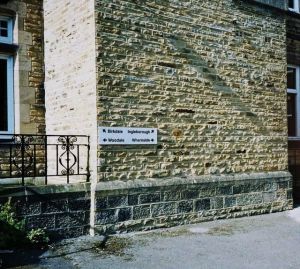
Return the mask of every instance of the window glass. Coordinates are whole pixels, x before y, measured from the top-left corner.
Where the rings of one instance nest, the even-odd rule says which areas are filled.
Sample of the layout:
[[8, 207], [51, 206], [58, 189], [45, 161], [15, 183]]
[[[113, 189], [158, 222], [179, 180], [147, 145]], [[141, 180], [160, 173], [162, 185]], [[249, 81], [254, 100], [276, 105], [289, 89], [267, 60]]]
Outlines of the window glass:
[[289, 0], [288, 2], [288, 6], [290, 9], [294, 9], [295, 8], [294, 5], [294, 0]]
[[11, 44], [13, 43], [13, 22], [12, 18], [0, 16], [0, 42]]
[[296, 136], [296, 94], [290, 93], [287, 94], [287, 98], [288, 120], [288, 136]]
[[8, 129], [8, 115], [7, 110], [8, 112], [7, 95], [7, 60], [5, 59], [0, 59], [0, 131], [7, 131]]
[[288, 67], [287, 70], [287, 88], [290, 89], [296, 89], [296, 68]]
[[5, 20], [0, 20], [0, 27], [6, 29], [8, 28], [8, 22]]
[[8, 22], [5, 20], [0, 20], [0, 35], [3, 37], [8, 37]]
[[8, 31], [5, 29], [0, 29], [0, 35], [3, 37], [8, 37]]

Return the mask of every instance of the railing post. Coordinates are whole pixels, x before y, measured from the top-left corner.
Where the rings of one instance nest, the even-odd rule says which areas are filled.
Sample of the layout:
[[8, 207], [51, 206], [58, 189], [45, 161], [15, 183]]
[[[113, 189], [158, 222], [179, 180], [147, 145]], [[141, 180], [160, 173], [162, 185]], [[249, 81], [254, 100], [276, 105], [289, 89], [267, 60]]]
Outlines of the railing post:
[[88, 136], [88, 140], [87, 151], [87, 182], [90, 182], [90, 136]]
[[45, 154], [44, 152], [45, 156], [44, 155], [45, 163], [45, 185], [47, 185], [48, 177], [47, 179], [48, 173], [48, 156], [47, 147], [48, 143], [47, 139], [47, 135], [45, 135], [44, 138], [44, 145], [45, 149], [44, 150]]
[[22, 186], [26, 185], [25, 184], [25, 179], [24, 181], [25, 175], [24, 176], [25, 170], [24, 164], [25, 150], [25, 139], [24, 135], [21, 135], [21, 162], [22, 160], [21, 165], [21, 170], [22, 182]]
[[12, 161], [13, 163], [12, 156], [12, 144], [9, 145], [10, 152], [9, 161], [10, 159], [9, 163], [10, 161], [10, 168], [9, 166], [10, 172], [9, 170], [10, 176], [11, 178], [12, 176]]
[[56, 173], [57, 177], [59, 174], [59, 156], [58, 152], [59, 148], [58, 150], [58, 144], [55, 145], [56, 151]]
[[70, 138], [68, 135], [66, 138], [66, 143], [67, 159], [67, 170], [66, 168], [67, 172], [67, 184], [69, 184], [70, 166], [69, 168], [70, 162], [69, 164], [70, 160], [69, 156], [70, 150]]

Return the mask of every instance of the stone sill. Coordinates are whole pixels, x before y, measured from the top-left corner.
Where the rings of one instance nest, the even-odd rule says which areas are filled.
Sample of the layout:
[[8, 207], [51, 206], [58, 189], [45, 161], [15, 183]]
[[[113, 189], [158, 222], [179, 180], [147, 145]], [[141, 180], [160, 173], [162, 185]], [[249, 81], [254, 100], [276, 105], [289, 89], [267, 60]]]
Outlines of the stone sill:
[[[18, 185], [18, 186], [22, 185], [22, 178], [20, 177], [14, 177], [10, 178], [0, 178], [0, 187], [3, 186], [13, 186]], [[25, 177], [24, 180], [25, 184], [31, 186], [36, 186], [45, 185], [45, 177], [43, 176], [37, 177]], [[67, 184], [66, 181], [66, 176], [48, 176], [47, 181], [47, 185], [63, 185]], [[75, 184], [86, 183], [86, 177], [84, 176], [77, 176], [70, 175], [69, 182], [71, 184]]]
[[90, 183], [81, 183], [79, 184], [75, 184], [53, 185], [27, 185], [23, 186], [19, 185], [4, 185], [0, 184], [0, 197], [22, 196], [37, 195], [60, 194], [71, 193], [86, 192], [84, 193], [90, 192]]

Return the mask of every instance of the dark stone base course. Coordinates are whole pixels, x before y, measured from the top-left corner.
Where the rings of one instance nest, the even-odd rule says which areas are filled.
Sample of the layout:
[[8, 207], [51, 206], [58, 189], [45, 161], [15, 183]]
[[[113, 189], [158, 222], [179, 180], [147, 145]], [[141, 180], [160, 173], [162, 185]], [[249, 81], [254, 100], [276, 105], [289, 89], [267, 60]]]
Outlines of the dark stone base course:
[[292, 192], [292, 183], [290, 175], [268, 178], [259, 178], [242, 180], [207, 182], [164, 186], [115, 189], [116, 188], [101, 190], [101, 189], [96, 192], [95, 232], [99, 234], [148, 230], [156, 228], [169, 227], [178, 225], [189, 224], [225, 218], [234, 218], [282, 211], [292, 209], [293, 207]]
[[111, 234], [121, 232], [146, 231], [161, 228], [167, 228], [182, 225], [193, 224], [221, 219], [237, 218], [279, 212], [291, 209], [290, 202], [283, 205], [273, 208], [272, 204], [267, 205], [263, 208], [260, 206], [253, 206], [246, 209], [237, 207], [230, 210], [217, 210], [203, 213], [185, 214], [179, 214], [170, 216], [166, 216], [158, 218], [150, 218], [137, 221], [130, 221], [113, 224], [109, 224], [100, 226], [97, 226], [95, 230], [97, 234]]
[[177, 225], [189, 224], [225, 218], [234, 218], [281, 211], [291, 209], [293, 205], [292, 194], [292, 180], [290, 174], [286, 172], [264, 173], [258, 175], [212, 176], [207, 178], [193, 179], [175, 179], [156, 181], [156, 180], [128, 182], [117, 182], [99, 183], [96, 188], [95, 215], [90, 210], [91, 203], [90, 198], [90, 185], [32, 187], [9, 189], [0, 189], [0, 204], [5, 203], [9, 198], [15, 206], [19, 217], [25, 220], [27, 230], [35, 228], [44, 228], [55, 237], [60, 239], [84, 235], [89, 233], [90, 225], [90, 216], [95, 217], [95, 233], [101, 234], [147, 230], [156, 228], [169, 227]]
[[6, 197], [0, 197], [0, 204], [4, 204], [9, 198], [16, 209], [18, 218], [25, 220], [25, 225], [27, 230], [38, 228], [45, 228], [47, 231], [53, 239], [60, 238], [58, 239], [69, 238], [89, 234], [90, 222], [90, 194], [87, 192], [75, 192], [55, 193], [41, 194], [37, 192], [30, 192], [30, 188], [27, 187], [27, 195], [17, 194], [6, 195]]

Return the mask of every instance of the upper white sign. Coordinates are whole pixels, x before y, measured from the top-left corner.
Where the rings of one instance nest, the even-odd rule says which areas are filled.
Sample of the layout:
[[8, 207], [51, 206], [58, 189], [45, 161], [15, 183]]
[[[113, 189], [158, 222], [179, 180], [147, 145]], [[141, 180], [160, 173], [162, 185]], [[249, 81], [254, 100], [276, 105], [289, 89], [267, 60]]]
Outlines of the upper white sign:
[[144, 144], [148, 144], [153, 145], [157, 144], [157, 128], [138, 128], [116, 127], [99, 127], [99, 145], [125, 145]]

